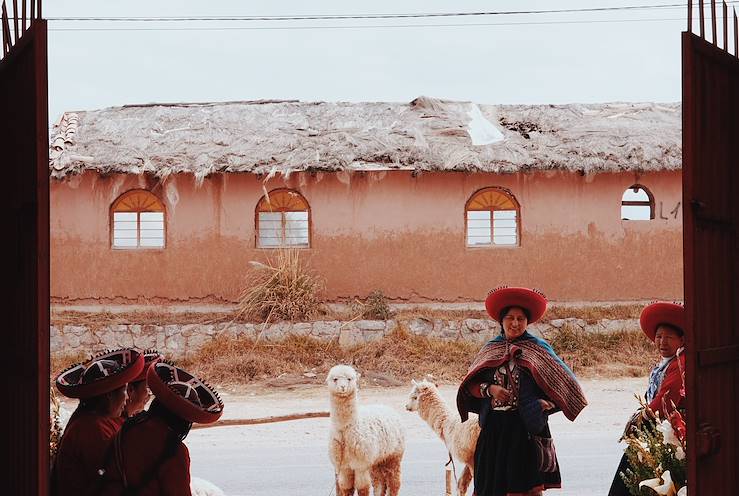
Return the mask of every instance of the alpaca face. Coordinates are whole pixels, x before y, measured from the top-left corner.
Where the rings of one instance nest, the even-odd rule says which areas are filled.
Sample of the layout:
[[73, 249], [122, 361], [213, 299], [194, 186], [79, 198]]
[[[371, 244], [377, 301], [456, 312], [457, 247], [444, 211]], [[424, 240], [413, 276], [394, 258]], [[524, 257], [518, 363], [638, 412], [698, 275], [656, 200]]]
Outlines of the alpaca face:
[[329, 372], [326, 381], [330, 392], [335, 395], [342, 396], [349, 396], [358, 390], [358, 381], [360, 374], [355, 371], [352, 367], [345, 365], [336, 365]]
[[406, 410], [412, 412], [418, 410], [419, 397], [418, 386], [417, 384], [414, 384], [409, 394], [408, 399], [405, 406]]
[[419, 407], [419, 400], [421, 395], [427, 391], [431, 387], [436, 387], [432, 383], [425, 380], [418, 382], [412, 380], [413, 385], [408, 397], [406, 405], [406, 410], [411, 411], [417, 411]]

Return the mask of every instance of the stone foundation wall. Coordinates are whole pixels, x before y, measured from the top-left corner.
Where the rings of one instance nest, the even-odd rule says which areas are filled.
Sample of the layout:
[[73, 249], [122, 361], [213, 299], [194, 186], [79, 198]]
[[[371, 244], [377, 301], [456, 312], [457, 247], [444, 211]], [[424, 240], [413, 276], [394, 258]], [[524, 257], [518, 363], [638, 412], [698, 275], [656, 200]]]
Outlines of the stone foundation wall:
[[[136, 347], [141, 349], [154, 348], [174, 358], [179, 358], [196, 351], [204, 344], [219, 336], [255, 338], [261, 333], [260, 339], [266, 341], [279, 341], [290, 335], [309, 336], [323, 341], [337, 340], [341, 346], [350, 346], [377, 340], [393, 332], [399, 324], [394, 320], [363, 320], [347, 322], [332, 321], [262, 324], [240, 323], [145, 325], [111, 325], [93, 329], [80, 325], [50, 326], [52, 354], [90, 353], [97, 352], [107, 348]], [[411, 333], [449, 340], [466, 340], [482, 344], [500, 332], [497, 322], [487, 319], [448, 320], [416, 318], [400, 323]], [[602, 320], [591, 324], [581, 319], [558, 319], [530, 325], [528, 330], [536, 335], [546, 337], [556, 329], [566, 326], [587, 332], [613, 332], [621, 330], [639, 330], [638, 320]]]

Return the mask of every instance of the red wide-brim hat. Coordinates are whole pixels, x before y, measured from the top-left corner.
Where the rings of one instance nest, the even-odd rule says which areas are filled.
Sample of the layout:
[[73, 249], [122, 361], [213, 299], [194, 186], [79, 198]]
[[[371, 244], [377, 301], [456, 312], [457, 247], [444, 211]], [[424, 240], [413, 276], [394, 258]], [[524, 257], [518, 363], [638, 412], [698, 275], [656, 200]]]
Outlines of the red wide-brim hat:
[[685, 333], [685, 311], [683, 306], [679, 304], [666, 302], [657, 302], [649, 305], [643, 309], [640, 318], [640, 325], [644, 333], [654, 342], [657, 329], [661, 324], [666, 324], [678, 328]]
[[164, 356], [156, 350], [152, 349], [148, 349], [143, 352], [144, 362], [144, 366], [140, 374], [134, 379], [130, 382], [135, 382], [142, 381], [147, 379], [147, 374], [150, 367], [155, 363], [165, 358]]
[[158, 361], [149, 368], [147, 376], [147, 383], [157, 400], [173, 413], [186, 421], [194, 423], [207, 424], [217, 421], [222, 414], [224, 405], [215, 389], [203, 381], [171, 363], [166, 361]]
[[[139, 351], [129, 348], [107, 351], [93, 357], [89, 360], [72, 366], [61, 372], [54, 381], [60, 393], [69, 398], [85, 399], [101, 395], [115, 390], [134, 380], [142, 371], [144, 367], [144, 357]], [[84, 382], [83, 377], [88, 369], [101, 360], [117, 362], [118, 366], [117, 370], [110, 372], [106, 370], [105, 375], [90, 382]]]
[[529, 324], [536, 322], [544, 315], [547, 305], [547, 299], [541, 292], [527, 288], [517, 287], [501, 287], [493, 290], [489, 293], [485, 301], [485, 305], [487, 312], [494, 320], [499, 321], [501, 311], [508, 307], [514, 306], [526, 309], [530, 313]]

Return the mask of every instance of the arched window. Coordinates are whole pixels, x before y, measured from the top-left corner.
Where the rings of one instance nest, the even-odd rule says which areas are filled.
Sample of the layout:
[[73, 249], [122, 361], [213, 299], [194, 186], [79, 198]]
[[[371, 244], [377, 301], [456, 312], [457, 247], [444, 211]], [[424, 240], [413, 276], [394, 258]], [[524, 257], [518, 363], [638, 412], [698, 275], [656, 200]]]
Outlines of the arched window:
[[627, 189], [623, 194], [622, 198], [621, 215], [622, 220], [649, 220], [654, 219], [654, 198], [651, 192], [645, 187], [638, 184], [634, 184]]
[[515, 246], [519, 244], [519, 229], [520, 207], [514, 196], [508, 191], [502, 188], [492, 187], [476, 191], [468, 201], [465, 208], [466, 222], [466, 242], [468, 247], [495, 246]]
[[163, 248], [165, 244], [164, 204], [153, 194], [145, 190], [131, 190], [121, 195], [111, 206], [112, 226], [111, 240], [113, 248], [127, 249], [150, 248]]
[[264, 248], [293, 247], [310, 247], [310, 208], [304, 197], [298, 192], [287, 189], [278, 189], [271, 192], [259, 201], [256, 211], [257, 247]]

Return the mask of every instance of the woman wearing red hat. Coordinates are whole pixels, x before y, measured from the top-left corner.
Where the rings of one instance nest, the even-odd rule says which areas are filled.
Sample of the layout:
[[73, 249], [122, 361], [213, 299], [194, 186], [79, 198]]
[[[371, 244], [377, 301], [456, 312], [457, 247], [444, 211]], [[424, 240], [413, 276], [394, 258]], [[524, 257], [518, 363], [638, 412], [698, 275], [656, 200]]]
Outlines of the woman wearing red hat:
[[55, 461], [52, 476], [52, 493], [56, 496], [98, 494], [99, 470], [103, 467], [107, 450], [123, 422], [121, 416], [126, 399], [126, 384], [141, 373], [144, 363], [143, 356], [134, 349], [122, 349], [101, 354], [88, 361], [73, 366], [63, 371], [55, 380], [57, 389], [65, 396], [79, 399], [79, 404], [66, 425]]
[[582, 391], [573, 373], [556, 354], [547, 342], [525, 331], [528, 325], [540, 319], [546, 310], [547, 300], [541, 293], [529, 289], [503, 287], [490, 292], [485, 303], [488, 314], [502, 325], [502, 333], [487, 343], [476, 356], [458, 390], [457, 405], [462, 421], [466, 420], [470, 411], [478, 414], [481, 431], [475, 451], [474, 492], [476, 496], [540, 495], [544, 489], [561, 487], [559, 468], [548, 425], [548, 415], [561, 410], [569, 420], [574, 420], [587, 403]]
[[150, 392], [146, 380], [148, 371], [151, 366], [165, 357], [156, 350], [150, 349], [143, 352], [144, 360], [144, 366], [142, 372], [127, 385], [127, 400], [123, 412], [124, 419], [135, 415], [143, 411], [150, 396]]
[[188, 448], [182, 442], [189, 432], [193, 423], [211, 423], [217, 421], [223, 411], [223, 404], [215, 390], [199, 379], [168, 362], [158, 360], [148, 369], [147, 382], [155, 397], [148, 410], [127, 420], [113, 442], [113, 458], [106, 464], [104, 490], [101, 494], [113, 496], [123, 495], [156, 496], [163, 495], [190, 496], [190, 461]]
[[[642, 312], [640, 318], [640, 325], [643, 331], [655, 344], [661, 356], [661, 360], [651, 371], [645, 396], [649, 409], [640, 408], [629, 420], [624, 431], [624, 437], [634, 428], [645, 422], [655, 422], [650, 412], [658, 413], [662, 419], [667, 419], [674, 410], [684, 408], [685, 393], [684, 386], [685, 357], [683, 353], [684, 347], [685, 315], [683, 306], [675, 303], [657, 302], [646, 307]], [[627, 458], [623, 455], [609, 491], [609, 496], [628, 496], [629, 492], [620, 476], [629, 466]]]

